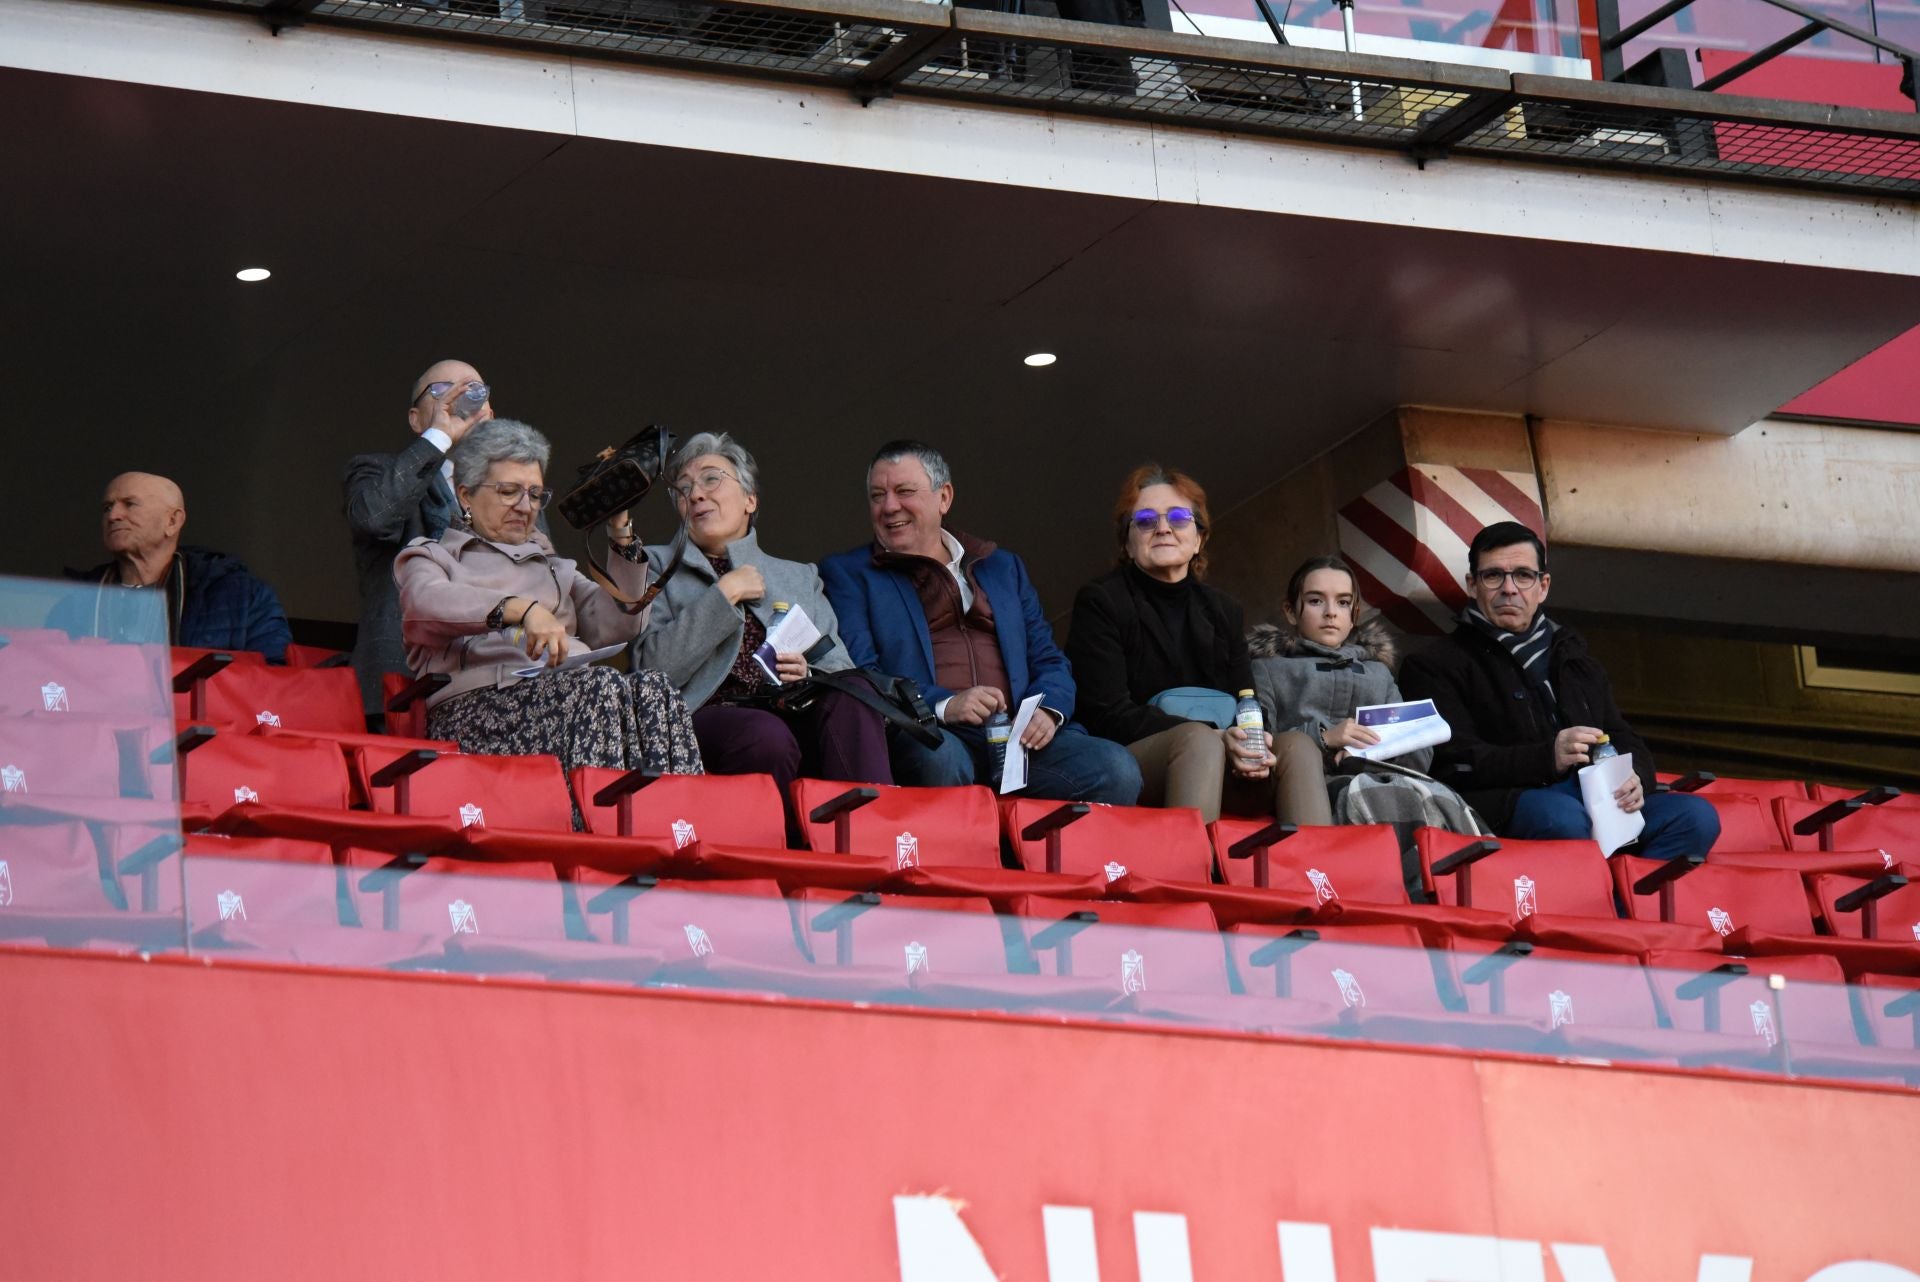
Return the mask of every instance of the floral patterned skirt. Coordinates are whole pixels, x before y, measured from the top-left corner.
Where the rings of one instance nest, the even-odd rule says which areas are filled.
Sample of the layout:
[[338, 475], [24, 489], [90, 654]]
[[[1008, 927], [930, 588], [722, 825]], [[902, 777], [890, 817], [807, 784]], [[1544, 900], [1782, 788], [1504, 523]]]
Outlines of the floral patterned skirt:
[[[557, 756], [567, 773], [580, 765], [643, 770], [657, 773], [702, 774], [703, 766], [690, 715], [678, 690], [657, 670], [626, 672], [594, 665], [520, 681], [508, 687], [475, 690], [443, 702], [428, 713], [428, 735], [457, 742], [463, 751], [499, 755], [549, 754]], [[583, 825], [576, 807], [575, 828]]]

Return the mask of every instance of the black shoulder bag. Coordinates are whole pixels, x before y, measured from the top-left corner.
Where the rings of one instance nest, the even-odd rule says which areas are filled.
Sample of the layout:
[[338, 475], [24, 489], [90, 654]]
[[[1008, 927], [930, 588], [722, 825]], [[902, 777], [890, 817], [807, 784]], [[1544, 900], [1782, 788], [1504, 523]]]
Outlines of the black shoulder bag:
[[618, 513], [634, 506], [649, 493], [671, 457], [676, 438], [667, 427], [652, 424], [619, 447], [607, 447], [581, 468], [575, 486], [557, 502], [561, 514], [573, 528], [587, 531], [587, 560], [591, 576], [628, 614], [638, 614], [654, 601], [683, 563], [687, 539], [684, 525], [677, 530], [665, 565], [637, 600], [628, 597], [614, 584], [606, 568], [592, 549], [592, 532]]

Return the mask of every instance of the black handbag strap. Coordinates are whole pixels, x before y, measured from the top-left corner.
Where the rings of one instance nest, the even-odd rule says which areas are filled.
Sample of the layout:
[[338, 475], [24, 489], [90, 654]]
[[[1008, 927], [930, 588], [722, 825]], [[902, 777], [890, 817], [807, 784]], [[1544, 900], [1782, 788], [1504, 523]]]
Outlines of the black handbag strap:
[[669, 548], [669, 556], [664, 566], [638, 598], [630, 598], [613, 582], [607, 569], [593, 553], [591, 530], [587, 538], [587, 559], [590, 577], [614, 600], [623, 612], [632, 615], [643, 611], [655, 600], [683, 564], [688, 541], [686, 529], [683, 524], [677, 531]]
[[886, 721], [930, 748], [937, 748], [942, 741], [938, 728], [914, 716], [901, 706], [900, 698], [907, 697], [925, 706], [916, 689], [904, 697], [896, 689], [904, 679], [867, 669], [856, 669], [842, 672], [813, 672], [807, 679], [817, 686], [843, 693], [879, 713]]

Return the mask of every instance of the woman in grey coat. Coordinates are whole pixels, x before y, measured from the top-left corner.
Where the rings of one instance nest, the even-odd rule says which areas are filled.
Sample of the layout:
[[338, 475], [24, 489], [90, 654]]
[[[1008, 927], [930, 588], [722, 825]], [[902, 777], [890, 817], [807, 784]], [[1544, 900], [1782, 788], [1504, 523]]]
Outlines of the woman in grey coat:
[[1485, 834], [1485, 825], [1453, 791], [1418, 774], [1430, 766], [1433, 750], [1423, 748], [1394, 757], [1390, 765], [1364, 767], [1353, 761], [1337, 775], [1333, 768], [1355, 747], [1378, 742], [1378, 735], [1355, 720], [1358, 707], [1402, 701], [1395, 677], [1396, 653], [1392, 638], [1377, 616], [1358, 622], [1364, 609], [1351, 568], [1336, 555], [1311, 559], [1295, 570], [1288, 584], [1284, 626], [1264, 623], [1249, 631], [1249, 644], [1256, 695], [1273, 731], [1299, 730], [1323, 746], [1328, 756], [1328, 784], [1335, 821], [1428, 823], [1465, 833]]
[[[755, 527], [759, 502], [757, 467], [751, 454], [725, 433], [699, 433], [686, 442], [666, 468], [673, 498], [691, 545], [681, 569], [668, 580], [637, 647], [640, 665], [666, 673], [693, 711], [693, 726], [709, 773], [772, 775], [790, 809], [790, 784], [804, 769], [814, 777], [881, 784], [891, 783], [884, 721], [877, 712], [839, 692], [823, 691], [803, 712], [770, 709], [768, 694], [811, 673], [843, 671], [853, 666], [837, 635], [837, 621], [813, 565], [771, 557], [759, 548]], [[809, 654], [779, 653], [773, 665], [777, 683], [756, 659], [780, 603], [803, 610], [823, 637]], [[657, 575], [664, 564], [665, 550], [652, 546], [647, 553]]]

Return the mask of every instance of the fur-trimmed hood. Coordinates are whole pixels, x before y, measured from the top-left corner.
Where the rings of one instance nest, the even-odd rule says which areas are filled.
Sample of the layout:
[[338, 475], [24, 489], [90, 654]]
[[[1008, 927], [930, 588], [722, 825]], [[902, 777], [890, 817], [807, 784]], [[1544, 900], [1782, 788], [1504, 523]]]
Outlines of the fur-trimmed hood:
[[1387, 666], [1390, 671], [1397, 669], [1398, 654], [1394, 639], [1376, 613], [1360, 623], [1339, 650], [1332, 650], [1302, 637], [1293, 625], [1283, 622], [1254, 625], [1248, 632], [1249, 654], [1254, 659], [1316, 655], [1375, 660]]

